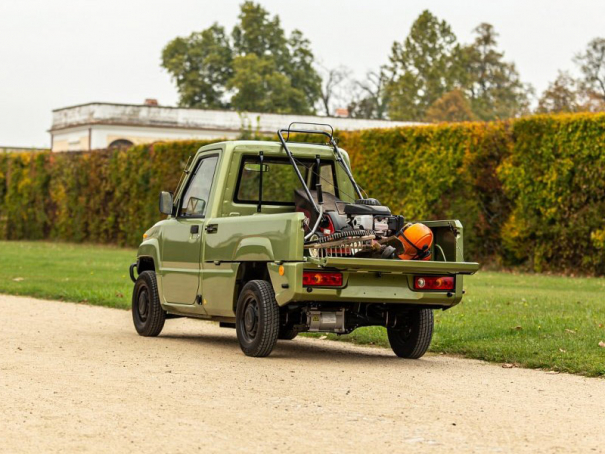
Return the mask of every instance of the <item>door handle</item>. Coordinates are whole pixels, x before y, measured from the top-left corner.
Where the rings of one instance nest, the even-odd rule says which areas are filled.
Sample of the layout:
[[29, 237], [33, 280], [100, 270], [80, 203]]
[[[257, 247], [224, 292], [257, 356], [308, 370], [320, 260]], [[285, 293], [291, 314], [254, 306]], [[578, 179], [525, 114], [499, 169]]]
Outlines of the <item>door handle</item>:
[[206, 232], [209, 234], [213, 233], [217, 233], [218, 229], [218, 225], [216, 224], [208, 224], [206, 228]]
[[199, 225], [192, 225], [190, 228], [190, 233], [193, 234], [198, 234], [199, 232]]

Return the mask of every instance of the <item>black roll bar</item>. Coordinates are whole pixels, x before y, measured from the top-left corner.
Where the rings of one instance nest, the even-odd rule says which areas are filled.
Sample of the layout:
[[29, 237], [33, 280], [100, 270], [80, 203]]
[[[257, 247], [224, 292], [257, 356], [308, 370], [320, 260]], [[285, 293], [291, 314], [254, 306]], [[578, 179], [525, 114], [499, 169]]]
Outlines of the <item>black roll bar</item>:
[[289, 141], [290, 132], [300, 133], [300, 130], [292, 129], [292, 125], [299, 124], [303, 125], [320, 126], [329, 128], [331, 132], [329, 134], [327, 131], [315, 130], [305, 130], [304, 133], [317, 134], [325, 135], [331, 139], [334, 135], [334, 131], [332, 126], [328, 124], [319, 123], [305, 122], [293, 122], [289, 125], [287, 130], [288, 134], [285, 141]]
[[[365, 199], [364, 198], [351, 172], [343, 158], [341, 153], [333, 136], [334, 131], [331, 125], [318, 123], [292, 122], [287, 129], [283, 128], [278, 130], [277, 133], [280, 141], [289, 158], [300, 181], [304, 189], [316, 212], [320, 212], [319, 208], [311, 195], [310, 191], [299, 170], [296, 164], [296, 162], [287, 144], [291, 133], [308, 134], [317, 134], [325, 136], [329, 139], [329, 143], [332, 147], [337, 158], [354, 187], [356, 193], [360, 199]], [[318, 126], [324, 126], [330, 128], [331, 132], [319, 130], [295, 129], [291, 127], [295, 124], [300, 124]], [[283, 133], [287, 133], [287, 138], [284, 140]]]

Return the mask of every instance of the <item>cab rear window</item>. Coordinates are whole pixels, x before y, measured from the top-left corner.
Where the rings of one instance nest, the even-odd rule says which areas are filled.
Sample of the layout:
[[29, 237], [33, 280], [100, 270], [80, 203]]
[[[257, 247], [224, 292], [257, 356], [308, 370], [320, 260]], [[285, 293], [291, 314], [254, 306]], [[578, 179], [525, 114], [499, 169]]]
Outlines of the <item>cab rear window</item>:
[[[302, 186], [290, 161], [286, 158], [271, 158], [265, 157], [262, 165], [263, 179], [263, 192], [262, 203], [269, 205], [294, 205], [294, 192]], [[240, 203], [258, 204], [259, 196], [259, 186], [261, 170], [259, 156], [246, 156], [242, 158], [234, 201]], [[322, 190], [338, 197], [333, 161], [321, 161], [319, 175], [317, 173], [317, 168], [315, 160], [303, 160], [297, 159], [297, 166], [307, 185], [313, 189], [318, 181], [322, 186]]]

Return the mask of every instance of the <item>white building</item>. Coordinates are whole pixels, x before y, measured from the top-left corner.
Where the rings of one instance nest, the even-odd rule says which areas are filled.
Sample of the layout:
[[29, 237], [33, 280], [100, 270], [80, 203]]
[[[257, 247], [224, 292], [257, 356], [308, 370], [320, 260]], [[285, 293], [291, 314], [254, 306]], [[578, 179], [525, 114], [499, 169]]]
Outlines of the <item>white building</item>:
[[4, 146], [0, 146], [0, 153], [23, 153], [44, 152], [49, 151], [48, 149], [35, 147], [20, 147]]
[[158, 106], [154, 100], [147, 100], [145, 105], [135, 105], [100, 103], [91, 103], [53, 110], [52, 126], [50, 130], [52, 151], [85, 151], [155, 142], [191, 139], [235, 139], [245, 130], [264, 135], [275, 134], [278, 129], [286, 127], [293, 122], [327, 123], [339, 130], [356, 130], [414, 125], [419, 123], [379, 120], [355, 119], [349, 118], [253, 113], [240, 113], [233, 111], [207, 110]]

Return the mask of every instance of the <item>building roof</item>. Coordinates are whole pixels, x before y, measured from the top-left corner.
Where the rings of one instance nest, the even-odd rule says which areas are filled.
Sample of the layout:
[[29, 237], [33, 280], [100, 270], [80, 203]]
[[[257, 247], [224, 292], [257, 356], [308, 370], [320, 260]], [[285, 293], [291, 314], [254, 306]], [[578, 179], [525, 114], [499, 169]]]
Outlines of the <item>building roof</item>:
[[293, 122], [327, 123], [339, 130], [355, 130], [419, 125], [420, 123], [396, 121], [298, 115], [227, 111], [158, 106], [94, 102], [52, 110], [53, 121], [50, 132], [79, 126], [102, 125], [115, 125], [208, 130], [239, 131], [246, 129], [263, 134], [274, 133], [280, 128], [286, 127]]

